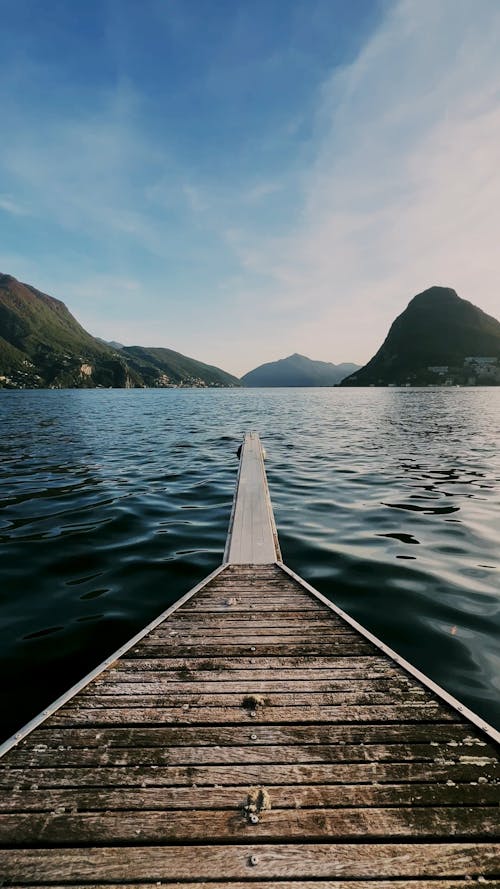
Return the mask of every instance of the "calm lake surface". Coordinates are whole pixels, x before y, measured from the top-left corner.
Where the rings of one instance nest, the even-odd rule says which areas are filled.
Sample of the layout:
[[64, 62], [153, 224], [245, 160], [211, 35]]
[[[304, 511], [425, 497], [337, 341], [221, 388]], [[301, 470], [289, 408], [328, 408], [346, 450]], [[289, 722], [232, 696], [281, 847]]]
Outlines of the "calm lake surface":
[[1, 735], [5, 738], [219, 564], [222, 558], [238, 464], [235, 453], [245, 430], [259, 430], [267, 453], [267, 471], [284, 560], [307, 580], [491, 723], [500, 728], [500, 389], [348, 389], [0, 391], [0, 571]]

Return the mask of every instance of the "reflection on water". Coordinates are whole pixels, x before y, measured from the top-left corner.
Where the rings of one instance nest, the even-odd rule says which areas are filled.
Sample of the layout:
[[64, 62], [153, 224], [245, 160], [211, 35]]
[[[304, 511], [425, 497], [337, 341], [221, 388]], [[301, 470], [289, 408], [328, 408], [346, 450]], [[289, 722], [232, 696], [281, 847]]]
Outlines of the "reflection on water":
[[284, 558], [298, 572], [434, 678], [492, 722], [500, 724], [498, 696], [500, 607], [498, 541], [500, 526], [499, 477], [500, 390], [491, 389], [317, 390], [217, 390], [0, 392], [0, 572], [0, 649], [2, 653], [4, 734], [28, 718], [216, 566], [221, 561], [237, 469], [236, 450], [246, 429], [260, 431], [268, 454], [267, 469]]
[[419, 544], [420, 542], [410, 534], [399, 532], [394, 532], [392, 533], [379, 534], [376, 536], [384, 537], [397, 540], [403, 543], [410, 544]]

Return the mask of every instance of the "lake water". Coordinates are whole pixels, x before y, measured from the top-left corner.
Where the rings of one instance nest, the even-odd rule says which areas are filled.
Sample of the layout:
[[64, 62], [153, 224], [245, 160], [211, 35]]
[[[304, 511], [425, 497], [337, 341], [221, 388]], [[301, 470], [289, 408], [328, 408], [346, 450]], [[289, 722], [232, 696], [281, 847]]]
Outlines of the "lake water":
[[0, 711], [4, 738], [21, 725], [221, 562], [237, 470], [236, 450], [246, 429], [259, 431], [267, 452], [267, 471], [284, 560], [302, 576], [491, 723], [500, 728], [500, 448], [500, 389], [357, 389], [0, 391]]

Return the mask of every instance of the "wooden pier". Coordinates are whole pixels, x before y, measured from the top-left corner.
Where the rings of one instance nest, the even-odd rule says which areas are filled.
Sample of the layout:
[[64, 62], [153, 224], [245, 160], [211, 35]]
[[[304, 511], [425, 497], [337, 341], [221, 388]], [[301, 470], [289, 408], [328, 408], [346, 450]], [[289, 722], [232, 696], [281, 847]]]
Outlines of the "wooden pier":
[[466, 889], [475, 884], [500, 887], [500, 734], [453, 699], [282, 564], [258, 436], [249, 434], [245, 439], [224, 564], [4, 745], [0, 777], [0, 885], [41, 887], [169, 887], [173, 889], [441, 889]]

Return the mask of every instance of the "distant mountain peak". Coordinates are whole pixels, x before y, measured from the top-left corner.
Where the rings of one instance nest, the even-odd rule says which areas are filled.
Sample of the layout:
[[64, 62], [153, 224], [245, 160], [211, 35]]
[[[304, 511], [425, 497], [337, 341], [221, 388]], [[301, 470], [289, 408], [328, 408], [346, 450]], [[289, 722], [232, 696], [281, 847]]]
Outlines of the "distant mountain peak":
[[358, 367], [354, 364], [333, 365], [333, 363], [313, 360], [297, 352], [287, 357], [263, 364], [241, 377], [243, 385], [247, 387], [299, 387], [332, 386], [336, 385], [346, 376], [350, 374]]

